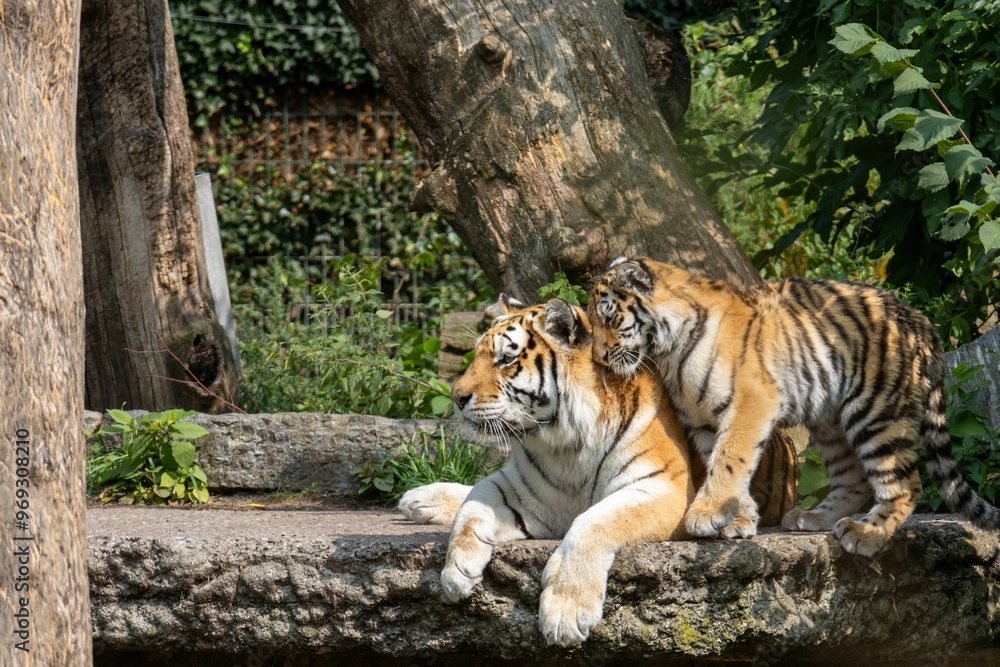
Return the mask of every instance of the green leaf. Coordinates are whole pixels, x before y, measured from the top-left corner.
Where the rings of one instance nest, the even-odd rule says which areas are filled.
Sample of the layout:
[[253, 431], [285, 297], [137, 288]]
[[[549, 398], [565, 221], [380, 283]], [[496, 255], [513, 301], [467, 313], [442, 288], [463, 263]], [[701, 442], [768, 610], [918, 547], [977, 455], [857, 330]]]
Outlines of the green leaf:
[[196, 479], [203, 483], [207, 483], [207, 477], [204, 471], [200, 466], [196, 464], [192, 466], [191, 475]]
[[446, 414], [451, 407], [452, 403], [451, 398], [444, 396], [434, 396], [431, 400], [431, 409], [434, 414], [440, 416]]
[[130, 458], [134, 461], [138, 461], [144, 458], [149, 448], [153, 443], [153, 437], [147, 432], [142, 432], [133, 439], [128, 447], [128, 453]]
[[913, 127], [906, 131], [902, 140], [897, 147], [896, 152], [907, 149], [921, 151], [931, 147], [955, 134], [964, 121], [939, 112], [924, 109], [914, 120]]
[[880, 40], [874, 36], [867, 27], [859, 23], [850, 23], [836, 27], [835, 38], [828, 43], [842, 52], [856, 56], [863, 55], [871, 51], [874, 44]]
[[379, 490], [383, 492], [388, 493], [392, 491], [394, 479], [392, 473], [387, 473], [381, 477], [377, 477], [373, 479], [373, 485]]
[[829, 482], [826, 471], [824, 466], [807, 461], [800, 464], [800, 478], [798, 484], [798, 491], [799, 495], [810, 495], [827, 486]]
[[979, 236], [987, 252], [998, 249], [1000, 249], [1000, 224], [995, 220], [987, 220], [980, 225]]
[[919, 173], [918, 186], [930, 192], [936, 192], [946, 187], [950, 181], [944, 163], [933, 163], [922, 168]]
[[121, 410], [115, 409], [108, 409], [107, 413], [116, 423], [128, 426], [134, 424], [134, 419], [127, 413]]
[[917, 109], [910, 107], [899, 107], [891, 110], [879, 118], [877, 125], [878, 132], [882, 132], [887, 124], [897, 131], [903, 131], [907, 130], [913, 126], [915, 120], [919, 113]]
[[171, 432], [178, 438], [190, 440], [197, 439], [209, 435], [209, 431], [197, 424], [186, 421], [179, 421], [171, 424]]
[[880, 65], [884, 65], [887, 63], [895, 63], [914, 56], [919, 52], [911, 49], [898, 49], [883, 41], [879, 41], [872, 47], [871, 52], [872, 56], [877, 60]]
[[976, 364], [972, 362], [961, 362], [954, 367], [951, 371], [952, 377], [956, 380], [959, 385], [971, 379], [983, 368], [983, 364]]
[[378, 309], [375, 314], [377, 318], [384, 320], [389, 318], [392, 316], [392, 312], [388, 310], [382, 309]]
[[952, 180], [960, 182], [966, 180], [972, 176], [982, 173], [985, 168], [994, 164], [992, 160], [982, 155], [980, 151], [973, 146], [964, 143], [950, 147], [945, 156], [945, 165], [947, 169], [948, 177]]
[[173, 457], [179, 468], [187, 468], [194, 464], [196, 457], [196, 450], [193, 444], [188, 442], [176, 441], [171, 444], [171, 452]]
[[980, 416], [967, 410], [962, 410], [956, 416], [949, 428], [950, 433], [956, 437], [963, 438], [969, 436], [989, 437], [989, 430]]
[[897, 97], [901, 95], [927, 89], [933, 88], [935, 86], [930, 82], [915, 68], [907, 68], [894, 79], [893, 84], [894, 91], [893, 98]]
[[177, 481], [177, 477], [168, 471], [164, 471], [162, 474], [159, 482], [161, 487], [172, 488]]
[[962, 120], [936, 111], [924, 109], [915, 120], [913, 129], [919, 133], [924, 141], [924, 148], [928, 148], [954, 135], [962, 124]]

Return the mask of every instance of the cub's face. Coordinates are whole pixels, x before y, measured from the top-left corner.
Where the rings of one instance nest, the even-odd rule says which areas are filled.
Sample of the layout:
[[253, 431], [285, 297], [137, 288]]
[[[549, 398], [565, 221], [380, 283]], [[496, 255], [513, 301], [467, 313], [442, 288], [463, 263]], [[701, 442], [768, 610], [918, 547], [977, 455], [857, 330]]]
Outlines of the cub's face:
[[452, 396], [457, 411], [476, 434], [483, 440], [503, 440], [510, 435], [521, 436], [541, 428], [553, 419], [559, 408], [559, 385], [563, 367], [569, 363], [574, 352], [586, 353], [588, 341], [578, 339], [583, 313], [556, 299], [546, 304], [527, 308], [506, 297], [501, 297], [503, 313], [477, 344], [474, 361], [454, 386]]
[[610, 368], [613, 373], [631, 377], [637, 373], [642, 362], [646, 338], [645, 297], [652, 292], [649, 274], [632, 261], [615, 260], [610, 269], [594, 287], [589, 300], [589, 312], [592, 329], [592, 353], [595, 361]]

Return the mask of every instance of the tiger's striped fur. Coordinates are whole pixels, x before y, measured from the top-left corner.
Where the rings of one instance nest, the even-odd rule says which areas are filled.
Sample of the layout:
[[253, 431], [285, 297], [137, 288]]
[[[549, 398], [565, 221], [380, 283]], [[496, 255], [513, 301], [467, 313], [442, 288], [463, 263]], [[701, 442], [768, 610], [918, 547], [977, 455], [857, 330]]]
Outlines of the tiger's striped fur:
[[[940, 339], [927, 318], [884, 290], [856, 283], [795, 279], [744, 289], [698, 277], [681, 269], [647, 259], [617, 259], [595, 287], [590, 301], [595, 359], [620, 374], [631, 375], [647, 364], [655, 366], [692, 443], [706, 461], [708, 475], [684, 521], [689, 532], [701, 536], [716, 536], [739, 515], [753, 512], [747, 489], [764, 441], [775, 428], [804, 423], [828, 470], [831, 492], [814, 510], [791, 510], [782, 521], [787, 529], [834, 530], [846, 551], [870, 556], [880, 550], [913, 509], [921, 493], [915, 445], [919, 438], [925, 448], [928, 470], [940, 486], [942, 498], [979, 527], [1000, 529], [1000, 511], [975, 494], [958, 472], [950, 445], [944, 410], [944, 371]], [[865, 508], [874, 495], [874, 505], [859, 521], [850, 516]]]
[[[503, 314], [477, 344], [474, 361], [452, 390], [455, 405], [471, 434], [483, 441], [511, 440], [512, 449], [506, 466], [473, 487], [455, 515], [441, 582], [445, 598], [453, 602], [469, 596], [479, 581], [497, 543], [528, 538], [563, 538], [543, 572], [539, 627], [549, 643], [568, 645], [583, 642], [602, 615], [607, 575], [617, 552], [626, 545], [683, 537], [682, 518], [695, 492], [690, 473], [688, 448], [682, 431], [655, 375], [639, 372], [626, 378], [610, 375], [592, 360], [589, 325], [585, 312], [558, 299], [526, 309], [503, 296]], [[409, 518], [428, 520], [445, 516], [466, 487], [433, 483], [406, 493], [399, 507]]]

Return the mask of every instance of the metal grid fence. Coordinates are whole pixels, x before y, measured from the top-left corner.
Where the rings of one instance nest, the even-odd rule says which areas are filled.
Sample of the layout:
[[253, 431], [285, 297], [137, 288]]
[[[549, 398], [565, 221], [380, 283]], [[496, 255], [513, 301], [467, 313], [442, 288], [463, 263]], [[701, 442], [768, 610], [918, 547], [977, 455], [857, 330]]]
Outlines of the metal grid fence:
[[[216, 180], [245, 187], [253, 194], [264, 194], [275, 182], [291, 183], [298, 173], [319, 164], [357, 181], [359, 187], [364, 187], [363, 170], [372, 167], [404, 173], [407, 178], [417, 180], [429, 168], [412, 133], [386, 97], [373, 92], [355, 95], [333, 95], [285, 98], [278, 106], [258, 116], [250, 113], [215, 119], [211, 126], [195, 131], [196, 151], [201, 157], [201, 168], [213, 173]], [[279, 257], [287, 270], [305, 274], [311, 287], [288, 306], [289, 316], [303, 323], [317, 305], [315, 287], [331, 285], [333, 264], [352, 253], [378, 259], [391, 252], [380, 241], [385, 211], [407, 205], [393, 192], [391, 200], [373, 208], [364, 220], [343, 220], [329, 227], [335, 231], [307, 241], [309, 254], [286, 254]], [[416, 269], [407, 270], [396, 265], [384, 278], [381, 286], [396, 323], [426, 323], [438, 310], [427, 302], [437, 297], [436, 278]], [[474, 285], [481, 281], [480, 272], [470, 259], [447, 277], [453, 283]], [[252, 255], [238, 258], [243, 267], [265, 267], [273, 257]]]

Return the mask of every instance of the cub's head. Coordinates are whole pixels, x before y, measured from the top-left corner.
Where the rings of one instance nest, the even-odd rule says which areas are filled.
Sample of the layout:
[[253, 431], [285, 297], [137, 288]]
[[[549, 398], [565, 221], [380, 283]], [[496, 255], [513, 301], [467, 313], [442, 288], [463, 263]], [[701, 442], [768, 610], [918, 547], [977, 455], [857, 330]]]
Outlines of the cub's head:
[[652, 335], [652, 319], [649, 315], [654, 291], [654, 278], [647, 260], [621, 257], [612, 261], [608, 270], [592, 289], [589, 301], [589, 314], [593, 332], [592, 350], [594, 361], [609, 368], [615, 374], [631, 377], [637, 373], [643, 360], [644, 350]]
[[509, 435], [522, 436], [540, 429], [556, 420], [567, 390], [565, 379], [581, 359], [589, 365], [590, 343], [589, 326], [584, 312], [559, 299], [554, 299], [545, 304], [528, 307], [505, 295], [501, 295], [499, 302], [492, 308], [498, 316], [490, 329], [478, 341], [473, 362], [454, 386], [452, 396], [456, 410], [480, 439], [504, 441]]

